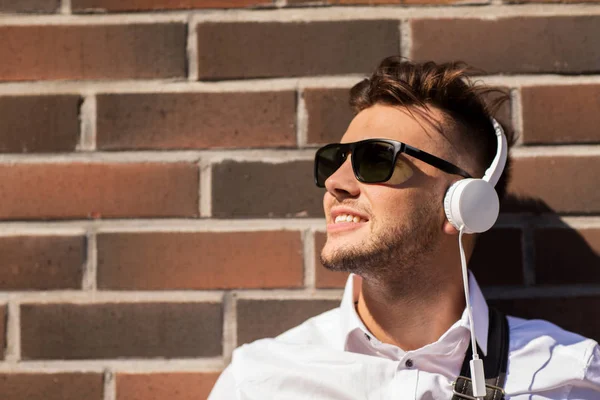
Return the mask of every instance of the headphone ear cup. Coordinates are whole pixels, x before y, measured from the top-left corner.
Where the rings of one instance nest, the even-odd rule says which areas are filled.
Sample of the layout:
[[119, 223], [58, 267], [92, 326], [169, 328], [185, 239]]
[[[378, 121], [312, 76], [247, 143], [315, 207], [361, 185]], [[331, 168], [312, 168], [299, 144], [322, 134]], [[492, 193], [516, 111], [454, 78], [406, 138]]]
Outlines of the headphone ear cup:
[[497, 219], [499, 212], [499, 200], [496, 192], [493, 186], [486, 181], [479, 179], [464, 179], [454, 183], [447, 191], [444, 200], [444, 208], [448, 221], [459, 231], [463, 225], [465, 233], [480, 233], [489, 230], [494, 224]]

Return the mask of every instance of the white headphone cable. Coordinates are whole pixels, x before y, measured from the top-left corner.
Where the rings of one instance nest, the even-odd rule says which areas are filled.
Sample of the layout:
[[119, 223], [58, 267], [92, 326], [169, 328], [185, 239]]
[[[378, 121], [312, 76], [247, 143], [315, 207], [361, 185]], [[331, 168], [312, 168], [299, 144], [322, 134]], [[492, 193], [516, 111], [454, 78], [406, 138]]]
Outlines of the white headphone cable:
[[482, 398], [486, 396], [485, 376], [484, 372], [483, 361], [479, 357], [477, 347], [475, 332], [475, 326], [473, 322], [472, 308], [470, 302], [467, 265], [462, 240], [465, 227], [464, 225], [460, 227], [459, 236], [459, 244], [461, 260], [463, 281], [466, 303], [466, 307], [468, 314], [471, 337], [471, 344], [473, 352], [473, 357], [470, 362], [471, 378], [472, 380], [473, 396], [478, 398]]

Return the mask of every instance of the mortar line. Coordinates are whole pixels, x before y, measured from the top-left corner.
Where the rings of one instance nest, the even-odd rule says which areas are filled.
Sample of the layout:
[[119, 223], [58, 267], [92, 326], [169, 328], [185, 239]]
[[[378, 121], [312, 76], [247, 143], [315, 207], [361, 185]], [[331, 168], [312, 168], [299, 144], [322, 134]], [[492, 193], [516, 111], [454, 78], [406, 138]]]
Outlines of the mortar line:
[[237, 294], [234, 292], [227, 292], [223, 298], [223, 336], [222, 340], [223, 350], [223, 357], [225, 364], [229, 364], [231, 360], [232, 354], [237, 346]]
[[[410, 6], [401, 8], [392, 6], [371, 7], [367, 6], [348, 7], [342, 6], [294, 8], [280, 8], [245, 10], [216, 10], [212, 12], [200, 12], [192, 14], [193, 23], [210, 22], [303, 22], [365, 20], [390, 20], [406, 18], [434, 18], [439, 19], [442, 14], [444, 19], [486, 19], [491, 20], [514, 17], [591, 16], [600, 15], [600, 4], [544, 4], [543, 8], [536, 4], [516, 4], [484, 5], [477, 3], [434, 7]], [[177, 23], [186, 23], [190, 14], [184, 10], [160, 13], [147, 12], [110, 14], [93, 14], [17, 15], [0, 15], [0, 25], [96, 25], [121, 23], [126, 24]]]
[[[295, 161], [310, 161], [314, 159], [315, 148], [301, 149], [250, 149], [210, 150], [202, 149], [190, 151], [186, 150], [162, 151], [126, 151], [112, 152], [108, 151], [82, 152], [66, 154], [62, 153], [38, 154], [20, 154], [12, 153], [0, 154], [0, 165], [7, 164], [13, 166], [17, 164], [30, 165], [28, 164], [103, 163], [125, 164], [130, 163], [197, 163], [199, 159], [205, 164], [214, 164], [228, 160], [240, 162], [260, 162], [266, 164], [284, 164]], [[600, 144], [569, 144], [547, 146], [539, 145], [515, 147], [511, 153], [514, 158], [547, 157], [600, 156]]]
[[198, 66], [198, 52], [197, 29], [197, 24], [193, 20], [193, 13], [190, 13], [187, 22], [187, 35], [186, 52], [188, 60], [187, 66], [188, 70], [188, 81], [196, 81], [199, 79]]
[[311, 229], [307, 229], [302, 233], [303, 252], [304, 280], [304, 287], [308, 289], [315, 289], [316, 281], [315, 251], [314, 247], [315, 247], [314, 233]]
[[97, 253], [98, 255], [97, 246], [97, 236], [95, 230], [92, 230], [86, 234], [86, 250], [87, 257], [84, 266], [82, 281], [82, 290], [89, 292], [93, 292], [97, 290]]
[[[164, 79], [150, 80], [90, 81], [47, 81], [25, 82], [0, 82], [0, 95], [20, 95], [81, 94], [79, 95], [110, 93], [118, 94], [125, 93], [149, 93], [153, 94], [168, 93], [203, 93], [285, 91], [314, 87], [323, 88], [348, 88], [364, 78], [366, 74], [342, 74], [328, 76], [316, 75], [316, 76], [227, 80], [223, 81], [188, 81]], [[556, 74], [522, 75], [486, 75], [473, 77], [478, 81], [488, 86], [521, 87], [557, 85], [562, 86], [588, 84], [600, 84], [600, 74], [584, 75], [560, 75]]]
[[[217, 163], [225, 160], [262, 162], [266, 164], [280, 164], [295, 161], [312, 161], [315, 149], [264, 149], [197, 150], [152, 151], [133, 151], [129, 150], [116, 152], [105, 151], [85, 152], [66, 154], [62, 153], [52, 154], [20, 154], [12, 153], [0, 154], [0, 164], [7, 163], [11, 165], [18, 164], [54, 164], [80, 162], [85, 163], [149, 163], [153, 162], [164, 163], [197, 163], [199, 159], [206, 163]], [[600, 152], [600, 145], [597, 146]]]
[[103, 374], [104, 392], [104, 400], [116, 400], [117, 392], [116, 377], [114, 372], [109, 369], [105, 369]]
[[517, 139], [515, 143], [515, 147], [516, 146], [522, 145], [523, 141], [523, 112], [522, 103], [521, 88], [514, 88], [510, 90], [511, 112], [511, 117], [514, 130], [517, 135]]
[[7, 320], [6, 341], [6, 347], [5, 360], [9, 362], [19, 362], [21, 359], [21, 342], [20, 327], [21, 323], [20, 310], [20, 305], [18, 301], [14, 300], [10, 300], [7, 304], [7, 312], [8, 316]]
[[409, 18], [401, 19], [399, 26], [400, 42], [400, 50], [399, 54], [404, 58], [410, 60], [412, 55], [412, 28]]
[[59, 12], [63, 15], [71, 15], [72, 13], [72, 7], [71, 0], [61, 0]]
[[[57, 221], [5, 222], [0, 222], [0, 237], [9, 236], [31, 235], [48, 236], [61, 236], [84, 235], [87, 229], [95, 229], [95, 233], [152, 233], [163, 232], [192, 233], [215, 232], [254, 232], [277, 231], [301, 231], [308, 229], [320, 232], [325, 232], [325, 222], [323, 218], [290, 219], [282, 218], [280, 219], [135, 219]], [[503, 226], [522, 226], [523, 221], [532, 218], [536, 226], [545, 227], [570, 227], [578, 229], [595, 229], [600, 228], [600, 215], [575, 216], [571, 215], [549, 214], [534, 215], [527, 213], [502, 213], [497, 223]]]
[[306, 107], [306, 101], [304, 97], [305, 89], [298, 89], [296, 93], [296, 133], [297, 145], [299, 149], [306, 147], [308, 144], [308, 132], [309, 116], [308, 111]]
[[212, 164], [202, 158], [199, 164], [199, 178], [200, 182], [199, 187], [199, 214], [201, 218], [210, 218], [212, 215]]
[[96, 151], [97, 123], [97, 100], [96, 96], [92, 94], [84, 95], [80, 108], [79, 116], [80, 120], [80, 142], [77, 147], [77, 151], [87, 152]]
[[222, 370], [224, 366], [224, 362], [222, 357], [207, 357], [192, 359], [140, 359], [96, 360], [67, 360], [21, 361], [18, 362], [0, 361], [0, 373], [31, 372], [54, 373], [68, 372], [89, 373], [100, 373], [104, 374], [108, 371], [113, 374], [122, 373], [150, 373], [173, 372], [218, 372]]

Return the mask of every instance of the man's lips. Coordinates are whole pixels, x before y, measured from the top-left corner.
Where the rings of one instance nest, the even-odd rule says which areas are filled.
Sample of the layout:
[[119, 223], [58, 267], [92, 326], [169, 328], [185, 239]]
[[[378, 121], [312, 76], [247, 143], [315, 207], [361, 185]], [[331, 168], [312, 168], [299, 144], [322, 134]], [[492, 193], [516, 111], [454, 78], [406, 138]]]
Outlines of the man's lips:
[[331, 209], [329, 221], [327, 225], [327, 229], [328, 233], [356, 230], [364, 226], [369, 221], [369, 217], [365, 214], [348, 207], [335, 207]]

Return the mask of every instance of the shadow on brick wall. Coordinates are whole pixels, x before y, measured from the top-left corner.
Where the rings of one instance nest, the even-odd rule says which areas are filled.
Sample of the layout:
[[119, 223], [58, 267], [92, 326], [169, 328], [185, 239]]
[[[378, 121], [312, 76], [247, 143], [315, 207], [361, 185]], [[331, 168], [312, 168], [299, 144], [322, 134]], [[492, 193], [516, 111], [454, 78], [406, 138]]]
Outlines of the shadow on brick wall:
[[[521, 227], [507, 228], [512, 234], [513, 243], [516, 234], [521, 235], [521, 241], [523, 282], [515, 288], [514, 294], [503, 295], [488, 301], [508, 314], [528, 319], [546, 319], [566, 329], [600, 341], [600, 320], [594, 315], [596, 310], [600, 309], [600, 229], [596, 227], [573, 227], [566, 224], [543, 200], [532, 198], [523, 198], [512, 195], [502, 204], [502, 211], [516, 216], [517, 221], [521, 221]], [[499, 276], [505, 272], [500, 266], [495, 264], [494, 269]], [[485, 284], [494, 285], [487, 276]], [[507, 248], [507, 253], [515, 253]], [[512, 285], [517, 283], [513, 277]], [[507, 269], [514, 272], [515, 268]]]

